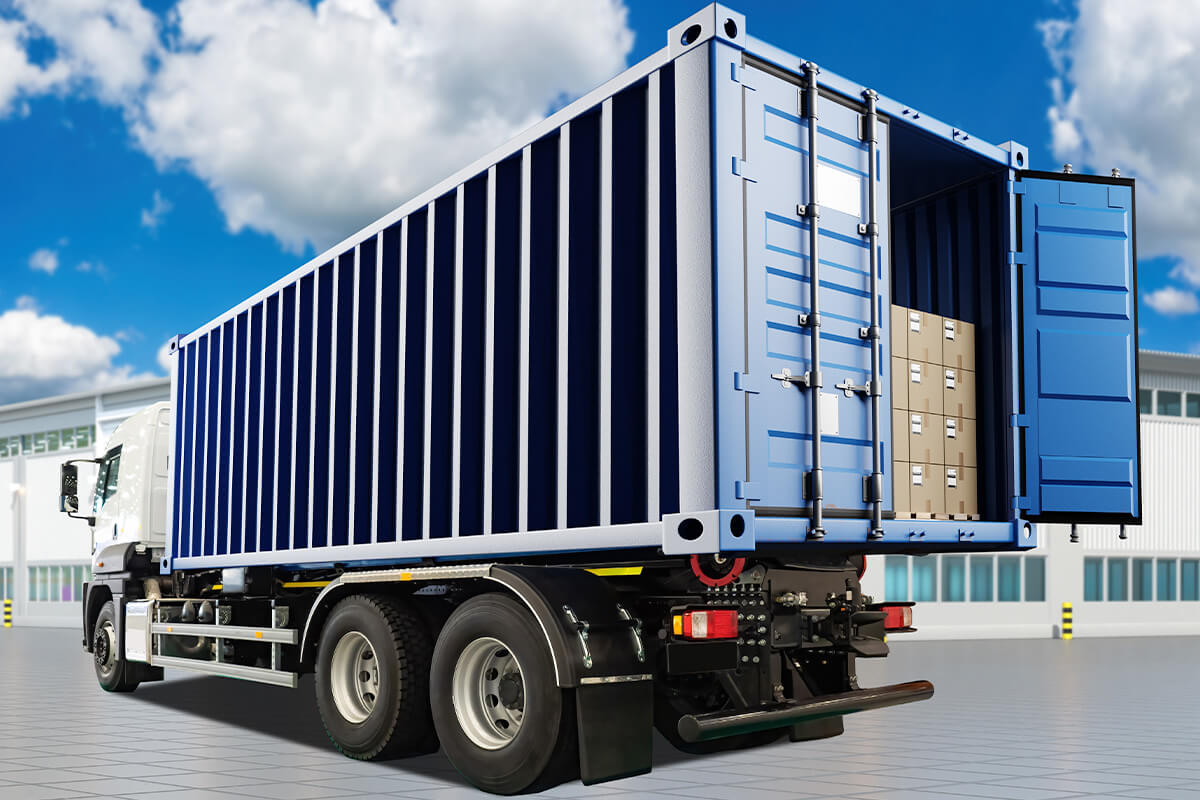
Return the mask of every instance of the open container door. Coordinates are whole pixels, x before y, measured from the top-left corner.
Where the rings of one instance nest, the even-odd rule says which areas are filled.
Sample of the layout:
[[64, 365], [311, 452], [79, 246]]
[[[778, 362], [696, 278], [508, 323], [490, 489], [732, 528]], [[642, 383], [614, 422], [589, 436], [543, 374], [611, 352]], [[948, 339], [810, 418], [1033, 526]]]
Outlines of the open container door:
[[1024, 492], [1018, 504], [1030, 519], [1048, 522], [1139, 523], [1141, 514], [1138, 413], [1136, 403], [1137, 373], [1137, 304], [1133, 180], [1027, 172], [1017, 182], [1021, 251], [1018, 255], [1022, 346], [1021, 385], [1023, 408], [1015, 422], [1024, 431]]

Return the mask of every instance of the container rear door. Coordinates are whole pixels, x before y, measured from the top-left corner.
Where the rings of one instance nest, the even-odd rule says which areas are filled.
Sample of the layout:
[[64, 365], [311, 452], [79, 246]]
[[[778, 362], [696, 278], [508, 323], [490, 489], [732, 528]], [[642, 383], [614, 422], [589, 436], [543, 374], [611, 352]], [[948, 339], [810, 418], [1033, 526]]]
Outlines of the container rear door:
[[[747, 462], [752, 491], [747, 503], [761, 514], [798, 515], [809, 513], [804, 477], [812, 468], [811, 404], [815, 393], [777, 379], [786, 372], [799, 377], [810, 370], [810, 329], [799, 324], [798, 316], [810, 310], [809, 219], [798, 214], [798, 205], [809, 204], [807, 120], [800, 115], [802, 90], [795, 83], [749, 67], [755, 91], [745, 93], [746, 164], [753, 180], [746, 181], [746, 307], [747, 365], [757, 393], [747, 394]], [[837, 386], [864, 386], [871, 377], [870, 343], [859, 334], [870, 322], [870, 241], [858, 229], [868, 218], [868, 151], [859, 134], [860, 111], [825, 96], [818, 105], [819, 263], [819, 299], [821, 348], [822, 458], [825, 509], [830, 516], [867, 514], [863, 481], [872, 472], [872, 434], [868, 399], [862, 392], [838, 390]], [[879, 202], [881, 265], [887, 263], [887, 125], [879, 125]], [[882, 407], [885, 508], [891, 508], [890, 398], [885, 395]], [[888, 318], [890, 287], [883, 267], [878, 295], [881, 321]], [[881, 358], [884, 386], [890, 386], [888, 358]], [[885, 356], [889, 350], [886, 339], [879, 344]], [[882, 323], [885, 338], [891, 326]]]
[[1024, 428], [1024, 496], [1021, 503], [1030, 518], [1051, 521], [1138, 523], [1140, 519], [1139, 439], [1137, 404], [1137, 307], [1133, 186], [1130, 180], [1025, 173], [1016, 187], [1020, 193], [1021, 269], [1022, 354], [1021, 377], [1024, 407]]

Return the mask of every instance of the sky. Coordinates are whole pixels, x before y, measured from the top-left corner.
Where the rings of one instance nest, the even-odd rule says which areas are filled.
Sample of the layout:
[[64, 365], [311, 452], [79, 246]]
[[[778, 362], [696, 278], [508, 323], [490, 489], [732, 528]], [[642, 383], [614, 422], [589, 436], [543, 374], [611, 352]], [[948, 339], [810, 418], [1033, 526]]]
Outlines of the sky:
[[[171, 336], [191, 331], [564, 104], [665, 45], [668, 28], [700, 7], [701, 2], [576, 0], [0, 0], [0, 232], [0, 404], [165, 373], [163, 345]], [[1148, 3], [1022, 0], [996, 5], [940, 1], [902, 3], [867, 1], [850, 14], [845, 3], [735, 2], [751, 34], [994, 143], [1015, 140], [1029, 147], [1032, 168], [1108, 173], [1115, 166], [1138, 179], [1139, 319], [1142, 348], [1200, 353], [1200, 229], [1190, 217], [1200, 202], [1200, 151], [1190, 140], [1200, 115], [1193, 75], [1200, 73], [1200, 16], [1185, 0]]]

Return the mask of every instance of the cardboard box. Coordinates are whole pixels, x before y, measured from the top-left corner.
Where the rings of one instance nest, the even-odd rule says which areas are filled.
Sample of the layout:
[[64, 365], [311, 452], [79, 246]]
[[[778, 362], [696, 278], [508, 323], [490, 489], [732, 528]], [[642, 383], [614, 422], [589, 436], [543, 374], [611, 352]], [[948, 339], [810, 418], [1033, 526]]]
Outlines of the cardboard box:
[[975, 420], [963, 417], [943, 416], [944, 463], [948, 466], [969, 467], [977, 467], [977, 438]]
[[908, 378], [907, 387], [907, 408], [912, 411], [935, 414], [942, 414], [945, 400], [943, 387], [946, 381], [943, 375], [944, 367], [910, 359], [906, 364], [905, 373]]
[[977, 515], [979, 511], [978, 502], [977, 469], [970, 467], [946, 467], [944, 477], [945, 487], [945, 502], [946, 512], [950, 514], [966, 514]]
[[915, 513], [936, 514], [944, 514], [946, 498], [945, 489], [945, 469], [943, 465], [913, 462], [909, 463], [909, 492], [910, 510]]
[[944, 423], [942, 415], [919, 412], [910, 410], [907, 411], [909, 435], [909, 459], [913, 462], [922, 462], [932, 464], [945, 464], [944, 435]]
[[893, 511], [898, 512], [910, 512], [909, 473], [910, 464], [906, 461], [897, 461], [893, 462]]
[[910, 461], [909, 451], [908, 418], [909, 411], [903, 409], [893, 408], [893, 425], [892, 430], [893, 448], [892, 461], [905, 462]]
[[891, 353], [892, 357], [907, 358], [908, 352], [907, 342], [908, 336], [908, 309], [901, 306], [891, 305]]
[[891, 380], [892, 390], [892, 409], [907, 409], [909, 396], [908, 391], [908, 363], [906, 359], [894, 357], [890, 360], [892, 372]]
[[909, 309], [908, 314], [907, 352], [908, 359], [934, 364], [942, 364], [942, 316]]
[[975, 333], [973, 324], [944, 317], [942, 325], [943, 336], [942, 345], [942, 364], [961, 370], [975, 371]]
[[[972, 419], [976, 419], [976, 397], [975, 372], [966, 370], [960, 370], [950, 367], [943, 367], [944, 378], [942, 382], [944, 395], [942, 407], [939, 411], [947, 416], [962, 417]], [[910, 398], [912, 393], [912, 389], [910, 385]], [[909, 404], [915, 408], [915, 404]]]

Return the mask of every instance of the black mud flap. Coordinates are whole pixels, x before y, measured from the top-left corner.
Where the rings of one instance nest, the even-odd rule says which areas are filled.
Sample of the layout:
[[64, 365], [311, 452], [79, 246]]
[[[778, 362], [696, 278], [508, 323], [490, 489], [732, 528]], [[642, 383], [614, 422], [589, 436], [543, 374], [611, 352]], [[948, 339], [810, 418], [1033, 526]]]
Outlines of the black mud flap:
[[591, 784], [650, 772], [652, 764], [653, 708], [653, 679], [609, 683], [585, 683], [576, 688], [580, 768], [581, 781], [585, 784]]

